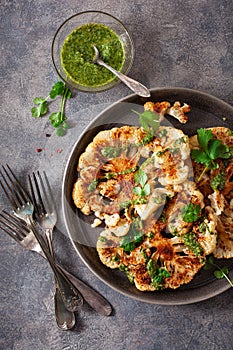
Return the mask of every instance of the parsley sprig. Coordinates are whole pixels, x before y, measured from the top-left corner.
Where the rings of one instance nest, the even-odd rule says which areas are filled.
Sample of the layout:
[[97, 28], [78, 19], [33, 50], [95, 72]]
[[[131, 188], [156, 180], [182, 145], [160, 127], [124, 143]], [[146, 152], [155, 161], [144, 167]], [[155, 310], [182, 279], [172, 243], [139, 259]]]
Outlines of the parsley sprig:
[[217, 158], [228, 159], [231, 157], [231, 153], [229, 147], [223, 144], [220, 140], [214, 139], [214, 136], [211, 130], [201, 128], [197, 130], [197, 138], [201, 149], [197, 149], [191, 150], [191, 157], [198, 163], [205, 165], [205, 167], [200, 176], [198, 180], [199, 182], [205, 171], [209, 169], [216, 169], [220, 166], [216, 161]]
[[148, 133], [153, 135], [155, 131], [157, 131], [160, 125], [159, 119], [159, 115], [155, 112], [153, 112], [149, 110], [147, 110], [140, 114], [140, 113], [134, 110], [131, 110], [138, 115], [139, 115], [139, 120], [141, 125]]
[[144, 197], [150, 194], [150, 186], [147, 182], [146, 184], [148, 178], [146, 173], [141, 169], [139, 169], [134, 175], [134, 179], [137, 184], [142, 186], [137, 186], [133, 188], [133, 193], [141, 197]]
[[211, 254], [207, 259], [204, 268], [206, 270], [212, 269], [210, 268], [214, 267], [217, 269], [214, 271], [214, 275], [217, 279], [221, 279], [224, 278], [227, 280], [231, 287], [233, 287], [233, 283], [228, 276], [229, 271], [227, 267], [226, 266], [222, 267], [221, 267], [215, 263], [214, 257]]
[[56, 133], [58, 136], [62, 136], [65, 134], [68, 127], [66, 120], [67, 119], [64, 112], [65, 104], [67, 99], [71, 98], [71, 92], [64, 82], [60, 81], [53, 85], [51, 90], [48, 96], [44, 98], [42, 97], [36, 97], [33, 101], [35, 106], [32, 107], [31, 112], [33, 117], [36, 118], [42, 117], [43, 115], [47, 114], [48, 110], [48, 101], [49, 99], [53, 100], [60, 96], [62, 97], [59, 109], [58, 111], [51, 114], [49, 118], [51, 125], [56, 129]]

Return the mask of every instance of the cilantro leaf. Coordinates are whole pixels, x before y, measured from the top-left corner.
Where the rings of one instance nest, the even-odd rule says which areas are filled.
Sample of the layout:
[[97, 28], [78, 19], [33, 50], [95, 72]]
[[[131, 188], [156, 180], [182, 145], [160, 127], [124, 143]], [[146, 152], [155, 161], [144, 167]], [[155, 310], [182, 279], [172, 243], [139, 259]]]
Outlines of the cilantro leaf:
[[197, 138], [200, 145], [202, 149], [198, 150], [191, 150], [191, 157], [198, 163], [204, 164], [205, 167], [198, 180], [199, 181], [207, 169], [218, 169], [219, 165], [215, 160], [218, 158], [227, 159], [231, 157], [231, 151], [228, 146], [224, 145], [221, 141], [213, 138], [213, 134], [211, 130], [201, 128], [197, 130]]
[[59, 111], [60, 112], [55, 112], [50, 115], [49, 119], [50, 121], [52, 126], [56, 128], [60, 126], [66, 119], [65, 115], [63, 114]]
[[45, 101], [47, 100], [41, 97], [36, 97], [36, 99], [35, 97], [33, 101], [34, 103], [34, 104], [38, 105], [44, 102]]
[[206, 129], [202, 128], [201, 128], [197, 130], [197, 138], [200, 145], [204, 150], [205, 151], [207, 151], [208, 142], [212, 139], [213, 139], [213, 135], [211, 130]]
[[143, 190], [139, 187], [134, 187], [133, 190], [132, 190], [135, 195], [141, 196], [141, 190]]
[[141, 169], [139, 169], [134, 175], [134, 179], [136, 183], [141, 185], [143, 187], [145, 184], [147, 180], [147, 174]]
[[225, 266], [221, 267], [216, 264], [214, 259], [213, 255], [210, 255], [206, 260], [206, 262], [204, 268], [206, 270], [208, 270], [214, 267], [217, 269], [213, 272], [215, 277], [218, 279], [220, 279], [224, 278], [227, 280], [231, 287], [233, 287], [233, 283], [231, 279], [228, 276], [229, 271], [227, 267]]
[[34, 105], [31, 109], [31, 113], [34, 118], [38, 118], [41, 116], [45, 115], [48, 111], [48, 103], [47, 101], [50, 97], [50, 99], [54, 99], [61, 94], [62, 98], [60, 105], [59, 111], [57, 112], [52, 113], [49, 118], [50, 121], [52, 126], [56, 128], [56, 133], [58, 136], [62, 136], [66, 134], [66, 130], [69, 127], [67, 123], [65, 123], [66, 117], [64, 111], [66, 98], [67, 99], [71, 98], [71, 93], [70, 89], [66, 86], [64, 82], [60, 81], [59, 81], [53, 85], [51, 90], [49, 94], [46, 98], [40, 97], [35, 97], [33, 101], [35, 106]]
[[208, 155], [204, 151], [196, 149], [192, 149], [194, 150], [191, 150], [191, 157], [198, 163], [205, 164], [209, 163], [210, 159]]
[[159, 120], [159, 115], [156, 113], [148, 110], [139, 115], [139, 119], [140, 123], [144, 129], [148, 132], [149, 132], [151, 128], [154, 132], [155, 131], [158, 129], [160, 125]]
[[35, 100], [34, 98], [34, 102], [36, 99], [37, 105], [37, 106], [32, 107], [31, 112], [33, 117], [38, 118], [41, 116], [46, 114], [48, 110], [48, 108], [47, 101], [44, 99], [36, 98]]
[[159, 127], [160, 125], [159, 118], [159, 114], [158, 114], [155, 112], [148, 110], [147, 110], [142, 113], [141, 114], [136, 111], [132, 111], [138, 115], [139, 115], [139, 120], [142, 127], [149, 133], [156, 131]]
[[181, 209], [181, 213], [182, 217], [185, 222], [194, 222], [198, 220], [201, 212], [201, 207], [198, 205], [191, 203], [187, 205], [186, 205]]
[[229, 152], [229, 148], [227, 146], [223, 145], [221, 141], [219, 140], [211, 140], [209, 143], [208, 147], [209, 151], [209, 155], [211, 159], [222, 158], [228, 159], [230, 156]]
[[143, 187], [142, 192], [143, 190], [143, 196], [148, 196], [150, 193], [150, 184], [148, 183]]
[[59, 95], [62, 95], [65, 89], [65, 83], [61, 82], [63, 81], [59, 81], [53, 85], [52, 89], [49, 94], [50, 98], [54, 99], [55, 98]]

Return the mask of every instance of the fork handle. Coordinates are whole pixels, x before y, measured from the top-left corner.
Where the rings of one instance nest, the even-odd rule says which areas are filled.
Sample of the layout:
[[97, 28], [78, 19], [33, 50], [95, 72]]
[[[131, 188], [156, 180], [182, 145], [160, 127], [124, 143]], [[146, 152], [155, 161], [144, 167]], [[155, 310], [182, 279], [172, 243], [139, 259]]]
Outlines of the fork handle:
[[92, 288], [82, 281], [80, 280], [75, 276], [74, 276], [67, 271], [62, 267], [58, 265], [60, 269], [64, 272], [72, 283], [81, 293], [84, 299], [95, 311], [104, 316], [109, 316], [112, 312], [112, 308], [109, 302], [100, 294]]
[[48, 261], [53, 271], [56, 278], [58, 287], [62, 298], [67, 310], [74, 312], [79, 310], [80, 306], [82, 306], [83, 302], [83, 300], [82, 296], [69, 280], [63, 272], [63, 271], [58, 268], [53, 260], [46, 244], [44, 240], [41, 236], [37, 230], [33, 221], [29, 215], [27, 219], [28, 224], [40, 245], [42, 250]]

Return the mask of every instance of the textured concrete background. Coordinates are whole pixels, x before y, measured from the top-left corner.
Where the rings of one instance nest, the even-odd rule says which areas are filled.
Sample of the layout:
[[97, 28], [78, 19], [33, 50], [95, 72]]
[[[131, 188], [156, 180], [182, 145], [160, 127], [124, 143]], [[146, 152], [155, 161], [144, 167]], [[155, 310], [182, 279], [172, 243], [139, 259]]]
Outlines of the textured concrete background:
[[[47, 0], [1, 0], [1, 107], [0, 156], [2, 164], [9, 162], [18, 173], [25, 173], [43, 167], [50, 170], [54, 175], [53, 184], [59, 193], [60, 177], [70, 148], [77, 137], [91, 119], [96, 109], [108, 102], [113, 102], [129, 94], [129, 90], [121, 84], [110, 91], [96, 95], [77, 93], [67, 106], [66, 113], [75, 126], [67, 136], [61, 139], [53, 135], [48, 140], [44, 134], [51, 131], [46, 117], [39, 120], [32, 119], [30, 113], [33, 97], [40, 95], [45, 96], [57, 79], [50, 57], [51, 43], [55, 31], [64, 20], [76, 12], [93, 9], [106, 11], [118, 17], [128, 28], [134, 40], [136, 51], [136, 56], [130, 75], [139, 80], [149, 87], [187, 87], [202, 90], [233, 104], [232, 84], [233, 72], [233, 39], [232, 26], [233, 2], [228, 0], [163, 0], [159, 1], [147, 0], [87, 0], [83, 1]], [[114, 312], [110, 318], [99, 316], [86, 305], [77, 317], [77, 325], [72, 332], [63, 332], [57, 328], [54, 316], [53, 293], [53, 276], [49, 267], [39, 256], [21, 249], [12, 239], [1, 233], [0, 263], [1, 269], [1, 331], [0, 348], [6, 350], [10, 349], [19, 350], [76, 350], [81, 349], [132, 350], [171, 350], [182, 349], [199, 350], [231, 350], [233, 341], [233, 294], [231, 290], [209, 300], [195, 304], [175, 307], [145, 304], [125, 297], [112, 290], [97, 279], [79, 259], [66, 236], [57, 234], [55, 241], [58, 258], [74, 273], [102, 293], [113, 304]], [[7, 205], [1, 193], [1, 209]], [[36, 147], [45, 147], [44, 152], [36, 153]]]

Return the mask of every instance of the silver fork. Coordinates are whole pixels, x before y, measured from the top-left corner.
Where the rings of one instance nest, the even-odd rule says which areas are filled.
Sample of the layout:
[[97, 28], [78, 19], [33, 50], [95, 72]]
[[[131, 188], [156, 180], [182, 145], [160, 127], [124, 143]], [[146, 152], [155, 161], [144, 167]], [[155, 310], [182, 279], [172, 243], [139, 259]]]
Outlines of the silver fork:
[[[40, 234], [36, 228], [35, 224], [32, 218], [33, 210], [34, 210], [33, 205], [29, 196], [13, 172], [8, 165], [5, 168], [3, 165], [4, 173], [1, 170], [0, 173], [4, 181], [5, 185], [0, 181], [1, 186], [9, 201], [16, 216], [20, 218], [26, 222], [29, 226], [36, 238], [40, 245], [42, 250], [48, 261], [53, 271], [57, 281], [63, 301], [69, 311], [78, 311], [80, 307], [83, 303], [83, 299], [81, 295], [77, 289], [73, 285], [63, 272], [62, 270], [57, 267], [50, 253], [46, 243], [44, 239]], [[10, 191], [11, 197], [9, 194]]]
[[[30, 188], [30, 193], [32, 197], [32, 201], [34, 208], [34, 213], [36, 220], [39, 224], [45, 236], [51, 254], [54, 260], [55, 259], [52, 242], [53, 229], [57, 221], [57, 214], [55, 204], [49, 182], [45, 172], [43, 172], [43, 180], [39, 171], [37, 171], [37, 176], [33, 172], [32, 176], [28, 175]], [[57, 282], [55, 278], [55, 293], [54, 297], [55, 307], [55, 314], [58, 327], [62, 329], [71, 329], [75, 324], [75, 317], [74, 313], [66, 309], [65, 305], [61, 296]]]
[[[33, 233], [24, 221], [8, 212], [4, 209], [0, 214], [0, 228], [9, 235], [26, 250], [30, 250], [38, 253], [45, 258], [46, 258], [40, 246]], [[107, 300], [97, 292], [76, 277], [71, 274], [58, 264], [57, 264], [62, 271], [67, 275], [74, 285], [79, 289], [83, 296], [86, 302], [95, 310], [100, 314], [104, 316], [108, 316], [111, 314], [112, 310], [111, 306]]]
[[[112, 312], [112, 308], [109, 302], [100, 294], [92, 288], [76, 277], [71, 274], [62, 267], [57, 264], [59, 267], [66, 275], [72, 283], [81, 293], [85, 300], [95, 311], [104, 316], [109, 316]], [[28, 228], [26, 231], [27, 234], [24, 233], [23, 238], [20, 236], [15, 238], [15, 234], [13, 238], [23, 247], [28, 250], [32, 250], [36, 252], [45, 257], [43, 252], [37, 240], [32, 231]], [[20, 225], [22, 221], [26, 226], [24, 219], [23, 222], [20, 218], [10, 215], [12, 214], [7, 213], [8, 217], [13, 221], [14, 226], [19, 229]], [[15, 204], [11, 202], [11, 198], [8, 194], [0, 179], [0, 184], [3, 188], [6, 195], [11, 205], [11, 206]], [[12, 236], [8, 231], [7, 233], [12, 237]], [[9, 227], [8, 230], [9, 232]]]

